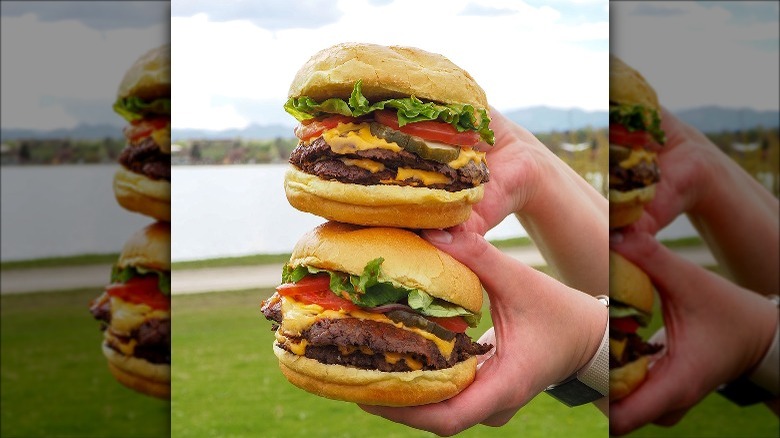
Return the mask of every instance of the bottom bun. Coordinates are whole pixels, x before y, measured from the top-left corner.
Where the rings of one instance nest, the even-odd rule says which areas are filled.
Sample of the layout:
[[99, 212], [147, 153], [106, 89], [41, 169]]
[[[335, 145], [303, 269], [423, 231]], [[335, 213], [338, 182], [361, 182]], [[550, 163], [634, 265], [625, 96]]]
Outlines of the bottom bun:
[[609, 190], [609, 228], [618, 228], [626, 226], [637, 221], [641, 216], [645, 205], [654, 199], [656, 186], [654, 184], [643, 188], [636, 189], [626, 192], [622, 192], [615, 190]]
[[396, 227], [417, 229], [422, 228], [447, 228], [465, 222], [471, 214], [472, 205], [482, 199], [484, 192], [483, 185], [451, 193], [442, 189], [394, 185], [363, 185], [324, 180], [291, 166], [285, 176], [285, 193], [290, 204], [297, 209], [335, 221], [360, 225]]
[[108, 362], [108, 367], [114, 377], [121, 383], [129, 388], [148, 395], [163, 399], [170, 399], [170, 365], [164, 364], [154, 364], [143, 359], [124, 355], [114, 350], [104, 343], [102, 346], [103, 353]]
[[280, 369], [287, 379], [296, 386], [309, 392], [326, 398], [371, 405], [390, 406], [413, 406], [439, 402], [453, 397], [469, 385], [475, 379], [477, 360], [474, 356], [449, 368], [433, 371], [385, 372], [374, 370], [365, 370], [339, 365], [328, 365], [312, 359], [290, 353], [274, 343], [273, 350], [279, 361]]
[[619, 400], [627, 396], [635, 390], [644, 380], [647, 374], [648, 364], [649, 360], [647, 356], [642, 357], [621, 367], [610, 370], [609, 397], [611, 402]]
[[170, 222], [170, 202], [171, 194], [170, 182], [165, 180], [154, 180], [121, 166], [115, 174], [113, 184], [114, 192], [118, 203], [126, 209], [166, 222]]

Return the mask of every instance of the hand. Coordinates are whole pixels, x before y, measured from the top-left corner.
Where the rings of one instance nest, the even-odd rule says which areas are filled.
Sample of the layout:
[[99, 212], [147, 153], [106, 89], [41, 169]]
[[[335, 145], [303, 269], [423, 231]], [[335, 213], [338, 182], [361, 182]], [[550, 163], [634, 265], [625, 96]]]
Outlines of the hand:
[[491, 342], [495, 347], [493, 353], [481, 358], [475, 381], [457, 396], [439, 403], [415, 407], [398, 408], [371, 406], [361, 406], [365, 411], [420, 429], [431, 431], [440, 435], [452, 435], [479, 423], [494, 426], [504, 425], [524, 405], [548, 386], [563, 380], [588, 363], [595, 353], [603, 337], [608, 316], [605, 307], [592, 297], [572, 289], [500, 252], [475, 232], [424, 231], [423, 235], [433, 244], [463, 263], [478, 275], [489, 296], [494, 327], [483, 336], [480, 342]]
[[468, 221], [453, 229], [462, 231], [471, 231], [483, 235], [509, 215], [514, 213], [547, 262], [565, 284], [592, 295], [604, 294], [608, 287], [608, 201], [529, 132], [506, 118], [496, 110], [491, 110], [491, 128], [496, 132], [496, 144], [486, 154], [491, 177], [485, 186], [484, 199], [476, 204]]
[[668, 140], [659, 153], [660, 180], [657, 184], [655, 199], [645, 207], [645, 215], [629, 229], [655, 234], [682, 214], [686, 214], [706, 242], [728, 277], [743, 287], [765, 294], [777, 293], [780, 288], [780, 277], [776, 275], [780, 258], [777, 243], [780, 238], [780, 206], [776, 198], [700, 132], [679, 120], [672, 114], [664, 110], [662, 125]]
[[646, 381], [628, 397], [610, 405], [610, 432], [617, 435], [624, 434], [650, 422], [665, 426], [676, 424], [688, 410], [721, 384], [726, 383], [746, 373], [760, 361], [773, 338], [778, 319], [777, 309], [770, 301], [678, 256], [655, 240], [650, 234], [644, 233], [613, 234], [612, 248], [646, 272], [656, 287], [661, 299], [665, 332], [656, 335], [655, 340], [665, 342], [666, 347], [657, 360], [651, 364]]

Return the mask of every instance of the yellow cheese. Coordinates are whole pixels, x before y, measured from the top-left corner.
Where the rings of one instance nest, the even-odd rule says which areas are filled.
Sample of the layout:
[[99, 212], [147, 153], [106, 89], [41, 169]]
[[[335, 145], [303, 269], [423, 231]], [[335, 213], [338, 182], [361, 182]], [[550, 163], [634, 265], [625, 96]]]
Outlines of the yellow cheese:
[[299, 343], [293, 343], [291, 342], [286, 344], [290, 351], [295, 354], [300, 356], [304, 356], [306, 347], [308, 345], [308, 341], [306, 339], [302, 339]]
[[154, 318], [166, 319], [170, 317], [170, 313], [168, 310], [154, 309], [145, 304], [130, 303], [116, 297], [112, 297], [110, 302], [111, 314], [111, 320], [110, 325], [112, 330], [121, 335], [128, 336], [146, 320]]
[[377, 148], [386, 149], [397, 152], [402, 149], [398, 144], [381, 139], [372, 135], [368, 124], [364, 123], [358, 124], [349, 123], [345, 124], [340, 124], [335, 128], [323, 132], [322, 136], [333, 152], [339, 154], [349, 154], [361, 150], [375, 149]]
[[124, 342], [119, 338], [114, 335], [109, 328], [104, 334], [104, 338], [108, 341], [109, 345], [114, 347], [124, 355], [129, 356], [133, 356], [135, 346], [137, 345], [137, 340], [131, 337], [128, 342]]
[[390, 324], [396, 327], [413, 332], [424, 338], [432, 341], [437, 347], [445, 358], [449, 358], [454, 348], [455, 340], [447, 341], [440, 338], [431, 333], [415, 327], [407, 327], [401, 323], [392, 321], [383, 314], [355, 310], [348, 313], [342, 310], [327, 310], [316, 304], [305, 304], [288, 297], [281, 297], [282, 324], [277, 332], [277, 341], [283, 344], [285, 340], [284, 335], [299, 336], [310, 326], [320, 319], [335, 319], [352, 317], [363, 320], [370, 320]]
[[153, 131], [150, 135], [154, 141], [165, 154], [170, 154], [170, 123], [164, 128]]
[[420, 361], [416, 360], [409, 355], [405, 355], [400, 353], [394, 352], [388, 352], [384, 353], [385, 359], [389, 364], [394, 364], [403, 359], [408, 367], [414, 370], [418, 370], [422, 369], [423, 365]]
[[342, 162], [349, 166], [354, 166], [369, 170], [372, 174], [385, 169], [384, 164], [368, 159], [355, 159], [341, 158]]
[[635, 166], [642, 161], [652, 162], [656, 159], [656, 154], [646, 150], [640, 149], [638, 150], [633, 150], [626, 159], [620, 162], [618, 166], [625, 168], [630, 168]]
[[449, 162], [448, 166], [454, 169], [458, 169], [463, 167], [472, 161], [479, 164], [485, 161], [485, 152], [477, 151], [469, 148], [467, 149], [461, 149], [461, 150], [458, 156], [455, 160]]
[[610, 338], [609, 343], [610, 352], [614, 357], [619, 358], [622, 356], [624, 351], [627, 344], [627, 339], [617, 340]]
[[435, 184], [448, 184], [452, 181], [450, 178], [440, 173], [408, 168], [399, 168], [396, 177], [396, 181], [404, 181], [411, 178], [420, 181], [427, 186]]

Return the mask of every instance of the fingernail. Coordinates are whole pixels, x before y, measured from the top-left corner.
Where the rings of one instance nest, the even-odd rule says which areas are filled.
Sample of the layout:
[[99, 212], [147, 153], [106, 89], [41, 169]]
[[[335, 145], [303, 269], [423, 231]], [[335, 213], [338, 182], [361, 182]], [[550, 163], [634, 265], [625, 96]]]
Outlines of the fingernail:
[[452, 243], [453, 239], [452, 234], [444, 230], [424, 230], [422, 233], [424, 238], [429, 241], [433, 243], [448, 244]]
[[624, 237], [621, 231], [614, 230], [610, 232], [609, 238], [610, 244], [618, 244], [624, 241]]

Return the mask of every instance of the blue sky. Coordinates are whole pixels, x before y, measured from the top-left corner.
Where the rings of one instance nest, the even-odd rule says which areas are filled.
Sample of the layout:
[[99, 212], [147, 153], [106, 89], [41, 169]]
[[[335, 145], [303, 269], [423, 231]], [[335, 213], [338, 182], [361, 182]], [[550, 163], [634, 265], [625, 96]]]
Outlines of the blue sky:
[[110, 108], [122, 75], [139, 55], [172, 37], [174, 50], [174, 128], [239, 128], [252, 123], [294, 123], [280, 108], [295, 72], [315, 51], [344, 40], [415, 46], [443, 54], [470, 72], [485, 89], [491, 104], [502, 110], [540, 105], [562, 108], [603, 109], [606, 105], [607, 52], [611, 49], [648, 78], [666, 107], [677, 109], [708, 105], [778, 110], [778, 2], [615, 2], [610, 6], [603, 0], [451, 0], [349, 0], [255, 1], [175, 0], [171, 2], [1, 2], [2, 128], [69, 128], [81, 123], [124, 123]]

